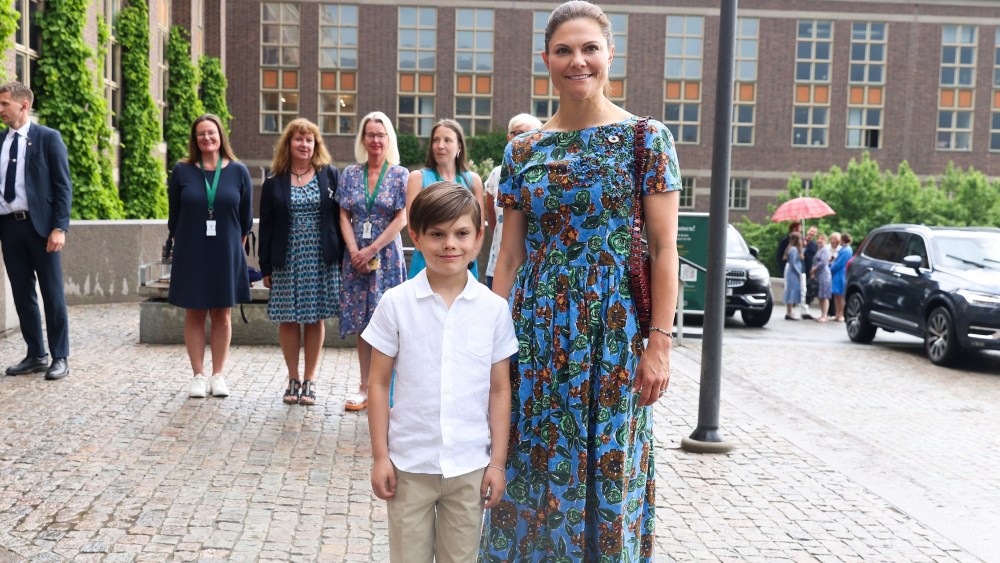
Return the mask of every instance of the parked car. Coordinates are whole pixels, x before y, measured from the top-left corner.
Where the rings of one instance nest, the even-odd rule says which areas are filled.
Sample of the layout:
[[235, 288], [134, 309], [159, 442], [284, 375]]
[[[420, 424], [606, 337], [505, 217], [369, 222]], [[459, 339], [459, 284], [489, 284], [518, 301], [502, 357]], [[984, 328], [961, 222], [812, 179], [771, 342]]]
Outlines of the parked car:
[[1000, 349], [1000, 228], [954, 228], [913, 225], [887, 225], [874, 230], [863, 241], [848, 265], [845, 297], [847, 301], [845, 317], [848, 336], [853, 342], [868, 343], [872, 341], [878, 328], [906, 333], [923, 338], [927, 356], [936, 365], [953, 365], [962, 350]]
[[731, 316], [739, 310], [745, 324], [752, 327], [763, 327], [770, 319], [773, 307], [773, 299], [770, 287], [770, 276], [767, 268], [757, 259], [758, 251], [757, 247], [748, 247], [742, 236], [733, 226], [729, 224], [727, 235], [726, 270], [726, 315]]

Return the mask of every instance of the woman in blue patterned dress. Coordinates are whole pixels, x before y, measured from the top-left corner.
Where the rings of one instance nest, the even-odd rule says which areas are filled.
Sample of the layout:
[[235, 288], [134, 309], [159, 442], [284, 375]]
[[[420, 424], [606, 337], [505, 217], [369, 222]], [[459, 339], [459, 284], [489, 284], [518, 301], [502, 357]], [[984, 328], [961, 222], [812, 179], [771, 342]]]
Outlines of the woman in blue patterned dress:
[[[279, 342], [288, 371], [288, 384], [282, 400], [289, 404], [314, 405], [316, 400], [315, 387], [316, 371], [325, 336], [324, 320], [339, 314], [340, 284], [339, 262], [343, 253], [343, 242], [339, 226], [339, 206], [334, 197], [339, 177], [337, 169], [330, 165], [331, 159], [316, 125], [306, 119], [298, 118], [289, 123], [276, 146], [271, 168], [272, 176], [263, 183], [260, 208], [260, 262], [265, 287], [271, 288], [267, 313], [271, 320], [279, 322]], [[303, 380], [299, 381], [299, 351], [301, 345], [305, 358]]]
[[[398, 165], [400, 159], [394, 129], [388, 117], [383, 112], [373, 112], [363, 117], [355, 143], [356, 163], [345, 168], [337, 195], [341, 208], [340, 219], [348, 253], [344, 257], [342, 267], [343, 286], [340, 326], [341, 337], [351, 334], [359, 335], [366, 328], [383, 293], [406, 279], [402, 242], [399, 232], [406, 226], [405, 205], [408, 170]], [[360, 389], [347, 397], [344, 409], [354, 411], [367, 407], [368, 380], [372, 347], [358, 335], [357, 342], [360, 372]]]
[[480, 560], [485, 561], [653, 561], [655, 494], [651, 405], [665, 393], [669, 378], [669, 356], [677, 290], [676, 236], [680, 181], [672, 136], [661, 122], [647, 121], [642, 198], [652, 264], [652, 332], [647, 344], [639, 334], [627, 273], [630, 250], [636, 117], [615, 106], [605, 95], [613, 49], [610, 23], [599, 7], [585, 2], [567, 2], [552, 12], [546, 29], [544, 59], [560, 97], [558, 110], [542, 129], [518, 136], [506, 147], [498, 201], [505, 209], [505, 226], [492, 289], [509, 298], [519, 339], [518, 361], [512, 371], [512, 422], [505, 497], [485, 521]]
[[[411, 203], [422, 190], [434, 183], [442, 181], [454, 182], [472, 191], [483, 210], [485, 201], [483, 181], [477, 173], [468, 169], [466, 147], [463, 130], [459, 123], [450, 119], [443, 119], [433, 126], [424, 169], [411, 172], [408, 179], [406, 208], [408, 212]], [[413, 251], [408, 276], [411, 280], [426, 266], [422, 253], [418, 250]], [[473, 261], [469, 268], [475, 278], [479, 278], [477, 261]]]

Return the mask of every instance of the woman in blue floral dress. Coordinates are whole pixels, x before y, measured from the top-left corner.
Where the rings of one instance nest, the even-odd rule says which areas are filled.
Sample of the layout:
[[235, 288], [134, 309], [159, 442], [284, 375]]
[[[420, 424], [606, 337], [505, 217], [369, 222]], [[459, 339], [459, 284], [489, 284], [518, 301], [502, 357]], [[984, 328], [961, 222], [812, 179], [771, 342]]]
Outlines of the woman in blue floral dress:
[[[343, 251], [343, 242], [339, 226], [339, 207], [333, 197], [339, 175], [336, 168], [330, 165], [331, 159], [316, 124], [299, 117], [288, 124], [276, 146], [271, 168], [272, 175], [262, 185], [260, 209], [260, 263], [265, 287], [269, 287], [268, 315], [271, 320], [279, 322], [279, 342], [288, 372], [288, 383], [282, 399], [287, 404], [313, 405], [316, 401], [316, 372], [325, 336], [324, 320], [339, 314], [340, 278], [339, 265]], [[304, 350], [305, 357], [303, 379], [299, 379], [299, 348]]]
[[[355, 156], [357, 163], [344, 168], [336, 198], [341, 207], [341, 225], [347, 249], [343, 259], [340, 331], [342, 338], [350, 334], [360, 334], [366, 328], [383, 293], [407, 279], [400, 232], [405, 225], [406, 184], [409, 172], [399, 164], [399, 153], [392, 123], [383, 112], [373, 112], [363, 117], [355, 143]], [[371, 346], [358, 336], [357, 341], [360, 371], [359, 391], [348, 396], [344, 406], [346, 410], [356, 411], [366, 408]]]
[[492, 289], [510, 300], [519, 339], [518, 361], [512, 372], [512, 421], [505, 497], [485, 520], [480, 561], [628, 561], [653, 561], [655, 494], [651, 405], [664, 394], [669, 378], [669, 354], [677, 290], [676, 236], [680, 181], [672, 136], [659, 121], [646, 122], [643, 203], [652, 263], [653, 333], [646, 344], [639, 333], [628, 280], [636, 118], [611, 103], [604, 94], [612, 54], [610, 24], [600, 8], [585, 2], [570, 2], [557, 8], [548, 21], [543, 58], [561, 98], [558, 112], [539, 130], [518, 136], [506, 147], [498, 201], [505, 209], [505, 227]]

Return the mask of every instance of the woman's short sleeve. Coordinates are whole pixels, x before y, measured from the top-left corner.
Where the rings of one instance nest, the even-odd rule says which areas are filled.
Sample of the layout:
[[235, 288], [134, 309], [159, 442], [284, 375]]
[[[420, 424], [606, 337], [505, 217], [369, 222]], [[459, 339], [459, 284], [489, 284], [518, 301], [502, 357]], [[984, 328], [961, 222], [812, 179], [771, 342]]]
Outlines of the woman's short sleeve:
[[668, 128], [657, 120], [649, 120], [645, 140], [648, 158], [647, 172], [644, 177], [644, 195], [656, 193], [680, 190], [681, 186], [680, 170], [674, 140]]
[[402, 166], [397, 165], [392, 167], [390, 171], [392, 178], [390, 185], [395, 195], [393, 210], [397, 211], [405, 209], [407, 192], [407, 181], [409, 173], [408, 169]]
[[500, 171], [496, 202], [499, 207], [513, 209], [522, 209], [521, 194], [521, 185], [523, 181], [521, 171], [532, 152], [532, 140], [530, 135], [520, 135], [506, 145], [503, 162], [500, 167]]

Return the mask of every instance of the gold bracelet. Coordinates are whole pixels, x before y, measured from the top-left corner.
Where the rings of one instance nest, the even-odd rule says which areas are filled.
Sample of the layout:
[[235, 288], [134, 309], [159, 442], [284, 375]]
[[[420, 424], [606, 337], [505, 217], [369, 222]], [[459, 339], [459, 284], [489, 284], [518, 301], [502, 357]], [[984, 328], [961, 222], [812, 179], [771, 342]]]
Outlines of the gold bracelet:
[[671, 332], [655, 326], [650, 326], [650, 331], [656, 332], [662, 334], [668, 338], [672, 340], [672, 336]]
[[489, 464], [485, 467], [496, 469], [502, 473], [505, 473], [505, 470], [501, 467], [495, 465]]

